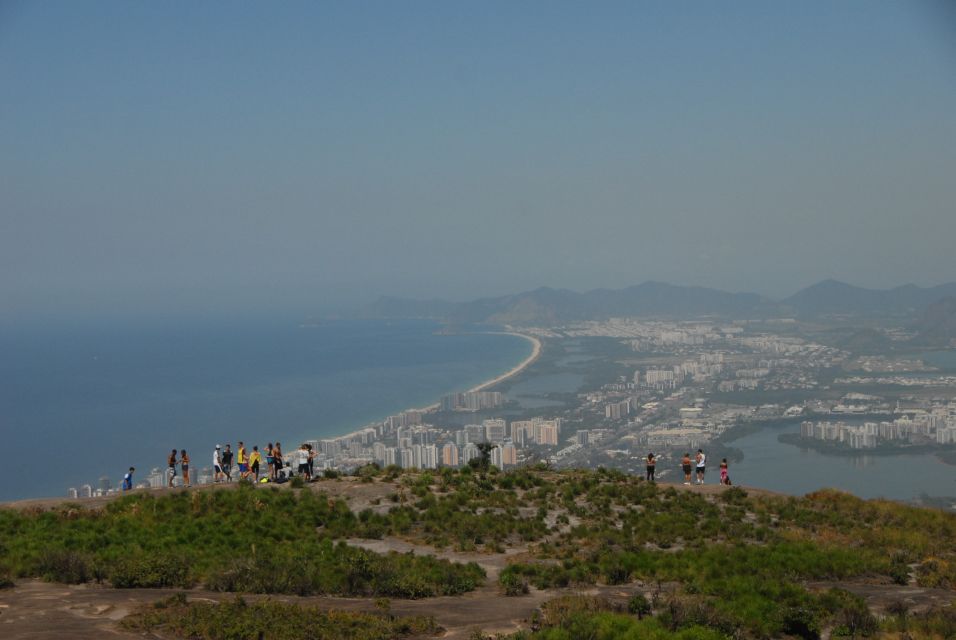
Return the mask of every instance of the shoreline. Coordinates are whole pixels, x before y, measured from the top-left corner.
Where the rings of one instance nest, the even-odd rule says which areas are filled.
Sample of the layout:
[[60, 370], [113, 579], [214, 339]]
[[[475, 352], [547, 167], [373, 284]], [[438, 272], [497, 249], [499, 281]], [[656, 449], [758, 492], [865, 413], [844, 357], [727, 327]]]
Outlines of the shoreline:
[[[493, 378], [485, 381], [468, 389], [467, 392], [476, 392], [484, 390], [517, 375], [523, 371], [539, 358], [543, 348], [542, 340], [532, 335], [511, 331], [502, 331], [498, 332], [481, 332], [492, 335], [509, 335], [522, 338], [532, 343], [532, 351], [530, 355], [508, 371]], [[440, 407], [440, 401], [423, 407], [405, 408], [399, 413], [412, 412], [431, 413]], [[329, 439], [336, 440], [354, 437], [360, 434], [372, 425], [368, 425], [364, 427]]]

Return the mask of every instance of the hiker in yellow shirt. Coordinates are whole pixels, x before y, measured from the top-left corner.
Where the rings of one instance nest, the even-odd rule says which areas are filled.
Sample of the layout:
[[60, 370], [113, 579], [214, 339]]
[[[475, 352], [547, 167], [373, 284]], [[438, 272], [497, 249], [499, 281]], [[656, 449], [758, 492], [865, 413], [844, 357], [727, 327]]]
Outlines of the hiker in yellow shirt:
[[261, 460], [261, 454], [258, 449], [258, 445], [253, 446], [253, 450], [249, 458], [250, 471], [246, 474], [254, 474], [255, 482], [258, 483]]

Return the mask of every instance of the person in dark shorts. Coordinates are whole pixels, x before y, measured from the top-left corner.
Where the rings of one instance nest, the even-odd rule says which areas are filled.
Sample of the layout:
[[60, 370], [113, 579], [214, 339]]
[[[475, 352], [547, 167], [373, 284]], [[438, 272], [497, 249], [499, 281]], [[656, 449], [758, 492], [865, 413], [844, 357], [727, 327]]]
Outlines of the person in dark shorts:
[[314, 461], [316, 456], [316, 452], [313, 449], [312, 445], [307, 444], [308, 458], [308, 479], [311, 481], [314, 477]]
[[706, 463], [706, 457], [701, 448], [699, 449], [696, 455], [696, 478], [697, 484], [704, 484], [704, 480]]
[[167, 470], [168, 482], [168, 487], [172, 488], [174, 479], [177, 474], [176, 472], [177, 458], [178, 450], [173, 449], [171, 453], [168, 458], [168, 466]]
[[692, 467], [692, 461], [689, 452], [684, 454], [681, 463], [682, 469], [684, 476], [684, 485], [691, 485]]
[[656, 459], [653, 453], [649, 453], [647, 457], [646, 466], [646, 481], [651, 482], [655, 482], [655, 475]]
[[298, 467], [298, 474], [309, 480], [309, 452], [306, 445], [302, 444], [298, 450], [296, 455]]
[[283, 454], [281, 448], [281, 443], [277, 441], [273, 448], [274, 465], [273, 474], [273, 480], [278, 479], [280, 476], [284, 465]]
[[130, 467], [128, 472], [124, 476], [122, 485], [122, 489], [124, 492], [129, 491], [133, 489], [133, 475], [135, 471], [135, 467]]
[[185, 487], [190, 487], [191, 485], [189, 473], [190, 458], [189, 457], [186, 450], [181, 450], [181, 464], [183, 476], [183, 483]]
[[274, 450], [273, 445], [271, 442], [267, 444], [265, 451], [265, 456], [268, 475], [269, 479], [273, 479], [275, 475], [275, 465]]
[[226, 481], [231, 482], [231, 473], [233, 458], [233, 453], [231, 450], [231, 445], [227, 444], [221, 455], [221, 465], [222, 471], [226, 479]]
[[261, 454], [258, 449], [258, 445], [254, 445], [253, 450], [249, 458], [250, 470], [249, 474], [254, 477], [254, 482], [258, 483], [261, 459]]

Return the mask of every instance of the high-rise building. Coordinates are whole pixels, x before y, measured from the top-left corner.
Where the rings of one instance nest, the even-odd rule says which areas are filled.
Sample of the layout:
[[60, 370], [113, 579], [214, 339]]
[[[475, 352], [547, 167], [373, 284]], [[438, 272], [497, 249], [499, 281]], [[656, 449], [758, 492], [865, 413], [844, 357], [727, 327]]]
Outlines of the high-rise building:
[[500, 448], [501, 454], [501, 461], [502, 463], [501, 468], [506, 468], [514, 466], [517, 464], [517, 450], [514, 444], [507, 440]]
[[449, 467], [457, 467], [459, 464], [459, 449], [457, 445], [453, 443], [447, 443], [442, 448], [442, 465]]
[[384, 458], [384, 463], [386, 466], [390, 466], [399, 464], [400, 458], [398, 452], [399, 450], [395, 447], [389, 447], [385, 449]]
[[506, 436], [506, 429], [507, 427], [505, 419], [488, 419], [483, 421], [483, 425], [485, 430], [485, 438], [487, 442], [498, 443], [503, 442]]
[[490, 452], [490, 460], [491, 464], [499, 468], [503, 470], [504, 466], [502, 459], [502, 448], [496, 445]]
[[468, 391], [470, 392], [451, 394], [442, 397], [440, 404], [442, 411], [477, 411], [496, 408], [501, 406], [502, 402], [502, 394], [499, 392], [477, 391]]
[[540, 445], [551, 446], [556, 446], [558, 442], [559, 429], [556, 421], [540, 421], [535, 424], [535, 442]]
[[485, 428], [481, 425], [471, 424], [469, 425], [465, 425], [464, 429], [463, 429], [466, 435], [466, 442], [471, 443], [479, 443], [485, 441]]
[[625, 401], [607, 404], [605, 410], [606, 418], [614, 420], [619, 420], [629, 415], [630, 409], [630, 402], [626, 399]]
[[438, 467], [438, 452], [437, 445], [432, 444], [422, 446], [421, 457], [421, 468], [426, 469], [434, 469]]
[[422, 445], [415, 444], [410, 448], [411, 452], [411, 467], [420, 469], [423, 468], [423, 458]]
[[476, 445], [472, 443], [468, 443], [461, 450], [461, 464], [467, 464], [470, 460], [480, 458], [481, 454]]
[[527, 421], [512, 421], [510, 425], [511, 431], [511, 438], [513, 442], [523, 445], [527, 442], [534, 440], [534, 421], [529, 420]]

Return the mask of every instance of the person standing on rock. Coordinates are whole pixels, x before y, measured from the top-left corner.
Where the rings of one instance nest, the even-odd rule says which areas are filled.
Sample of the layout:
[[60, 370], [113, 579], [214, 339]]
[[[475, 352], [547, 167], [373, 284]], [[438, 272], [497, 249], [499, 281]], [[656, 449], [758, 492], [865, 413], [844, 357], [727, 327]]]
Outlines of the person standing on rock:
[[132, 490], [133, 486], [133, 475], [135, 471], [135, 467], [130, 467], [128, 472], [124, 476], [122, 485], [122, 489], [124, 492]]
[[684, 474], [684, 485], [691, 485], [692, 470], [693, 472], [692, 461], [689, 452], [684, 454], [681, 462], [683, 474]]
[[250, 469], [248, 475], [254, 476], [254, 482], [258, 484], [260, 470], [261, 458], [261, 454], [258, 449], [258, 446], [254, 444], [252, 453], [250, 454], [249, 461]]
[[176, 475], [177, 475], [176, 470], [178, 450], [173, 449], [171, 453], [168, 457], [168, 466], [167, 470], [168, 482], [168, 487], [171, 488], [174, 486], [173, 482]]
[[720, 484], [730, 486], [731, 482], [729, 477], [728, 462], [726, 458], [723, 458], [720, 464]]
[[655, 475], [656, 459], [653, 453], [649, 453], [647, 457], [646, 466], [646, 481], [651, 482], [655, 482]]
[[227, 482], [231, 482], [231, 473], [233, 458], [233, 453], [231, 449], [231, 444], [226, 444], [224, 450], [221, 455], [221, 465], [224, 477]]
[[237, 456], [238, 470], [240, 475], [240, 479], [246, 478], [248, 474], [248, 461], [245, 446], [243, 441], [239, 441], [238, 444]]
[[188, 455], [186, 450], [181, 450], [181, 454], [180, 458], [183, 476], [183, 485], [187, 488], [191, 486], [189, 471], [190, 459]]
[[704, 484], [705, 471], [706, 465], [706, 456], [700, 448], [696, 455], [696, 478], [697, 484]]
[[275, 480], [279, 479], [281, 473], [284, 465], [283, 454], [281, 448], [281, 443], [277, 441], [274, 446], [273, 449], [274, 466], [272, 479]]
[[223, 472], [221, 451], [221, 447], [218, 443], [215, 447], [213, 457], [214, 483], [220, 483], [223, 478]]

